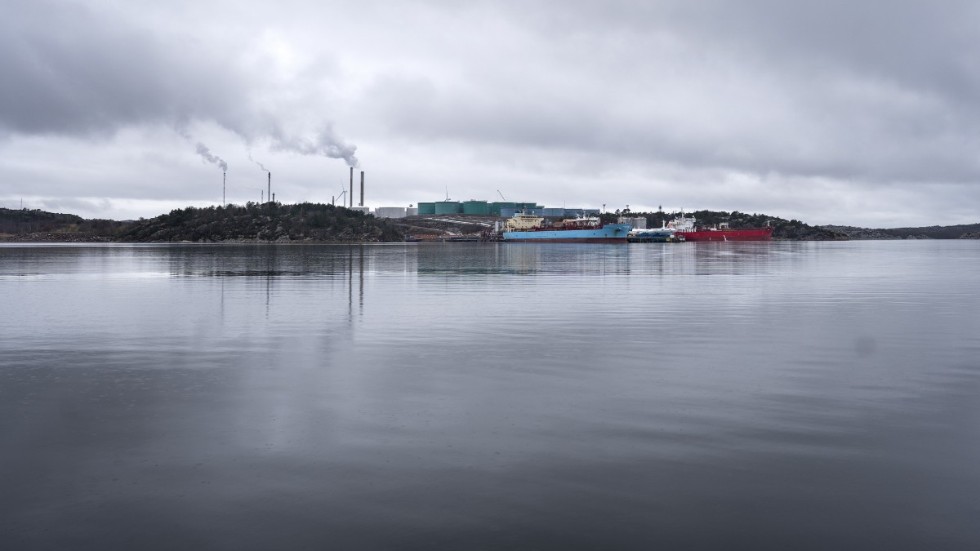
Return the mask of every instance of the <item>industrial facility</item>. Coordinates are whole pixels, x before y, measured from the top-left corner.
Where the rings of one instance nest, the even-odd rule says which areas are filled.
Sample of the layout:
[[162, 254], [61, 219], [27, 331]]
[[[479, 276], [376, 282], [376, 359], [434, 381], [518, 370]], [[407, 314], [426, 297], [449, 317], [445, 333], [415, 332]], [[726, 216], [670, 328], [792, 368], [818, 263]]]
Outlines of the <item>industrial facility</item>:
[[374, 212], [375, 216], [387, 218], [400, 218], [408, 216], [441, 216], [445, 215], [462, 216], [495, 217], [508, 218], [519, 212], [551, 218], [575, 216], [599, 215], [599, 209], [574, 208], [554, 208], [544, 207], [534, 202], [509, 202], [505, 201], [495, 202], [476, 200], [454, 201], [419, 202], [416, 207], [378, 207]]
[[[483, 200], [452, 201], [448, 199], [434, 202], [418, 202], [416, 206], [402, 207], [390, 206], [378, 207], [373, 210], [365, 205], [365, 172], [360, 170], [360, 197], [357, 207], [354, 203], [356, 193], [355, 189], [354, 168], [350, 166], [348, 187], [343, 190], [339, 196], [332, 197], [331, 205], [340, 200], [340, 205], [350, 209], [383, 218], [402, 218], [416, 216], [463, 216], [511, 218], [517, 213], [524, 213], [547, 218], [559, 218], [573, 216], [598, 216], [600, 209], [574, 208], [557, 208], [545, 207], [535, 202], [489, 201]], [[271, 173], [269, 173], [269, 192], [271, 195]]]

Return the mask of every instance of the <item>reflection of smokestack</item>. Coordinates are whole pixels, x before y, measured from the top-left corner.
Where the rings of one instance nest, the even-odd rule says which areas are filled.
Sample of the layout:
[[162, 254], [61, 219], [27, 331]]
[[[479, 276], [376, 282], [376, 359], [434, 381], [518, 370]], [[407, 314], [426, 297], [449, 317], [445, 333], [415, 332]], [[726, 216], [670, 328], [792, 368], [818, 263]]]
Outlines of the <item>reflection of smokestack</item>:
[[359, 206], [363, 207], [364, 205], [364, 171], [360, 171], [360, 194], [361, 198]]
[[271, 171], [269, 171], [267, 177], [268, 175], [268, 182], [267, 187], [268, 185], [268, 190], [266, 196], [271, 200], [272, 195], [271, 194]]
[[353, 204], [353, 172], [354, 168], [350, 166], [350, 178], [349, 193], [350, 205], [352, 208]]

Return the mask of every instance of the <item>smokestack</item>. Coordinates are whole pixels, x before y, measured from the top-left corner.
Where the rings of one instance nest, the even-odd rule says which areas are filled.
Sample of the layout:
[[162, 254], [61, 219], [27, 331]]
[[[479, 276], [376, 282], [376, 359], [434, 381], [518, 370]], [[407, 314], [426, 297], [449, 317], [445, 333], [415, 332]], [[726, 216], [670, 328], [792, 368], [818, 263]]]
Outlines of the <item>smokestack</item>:
[[223, 172], [223, 197], [222, 206], [226, 206], [226, 172]]
[[349, 192], [350, 206], [353, 207], [353, 174], [354, 168], [350, 166], [350, 179]]
[[271, 171], [269, 171], [268, 174], [268, 191], [266, 195], [271, 200], [272, 195], [271, 194]]
[[360, 171], [360, 189], [361, 187], [360, 194], [361, 198], [359, 206], [363, 207], [364, 205], [364, 171]]

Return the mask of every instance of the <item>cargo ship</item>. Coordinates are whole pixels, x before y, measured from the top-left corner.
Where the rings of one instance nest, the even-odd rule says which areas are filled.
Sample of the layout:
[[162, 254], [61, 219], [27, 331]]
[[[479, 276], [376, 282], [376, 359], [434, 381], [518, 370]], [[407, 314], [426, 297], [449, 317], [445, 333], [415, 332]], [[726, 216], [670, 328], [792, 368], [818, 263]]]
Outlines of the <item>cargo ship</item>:
[[771, 240], [773, 229], [772, 227], [734, 229], [729, 228], [727, 223], [723, 223], [715, 227], [710, 228], [698, 226], [694, 217], [687, 217], [681, 216], [668, 223], [667, 227], [674, 230], [674, 236], [679, 241], [699, 242], [704, 241], [767, 241]]
[[583, 217], [563, 220], [553, 224], [545, 224], [545, 218], [524, 213], [516, 213], [513, 217], [507, 221], [502, 237], [503, 241], [512, 242], [545, 242], [568, 243], [626, 243], [628, 234], [631, 229], [630, 224], [603, 224], [598, 217]]

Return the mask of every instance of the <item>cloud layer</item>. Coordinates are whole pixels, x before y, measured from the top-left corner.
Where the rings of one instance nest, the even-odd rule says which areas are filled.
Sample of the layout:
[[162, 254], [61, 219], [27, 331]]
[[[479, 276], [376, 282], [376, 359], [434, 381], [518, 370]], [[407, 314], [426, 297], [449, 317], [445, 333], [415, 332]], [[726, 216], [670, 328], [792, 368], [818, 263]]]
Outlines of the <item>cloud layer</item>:
[[492, 198], [498, 189], [544, 203], [755, 211], [820, 223], [892, 225], [974, 222], [980, 219], [980, 112], [980, 67], [972, 59], [979, 42], [980, 9], [972, 2], [896, 2], [662, 1], [476, 2], [459, 5], [442, 1], [333, 3], [288, 1], [274, 7], [225, 2], [124, 3], [8, 0], [7, 14], [0, 22], [0, 169], [18, 179], [0, 188], [0, 202], [10, 205], [25, 195], [36, 208], [90, 204], [86, 216], [156, 215], [138, 210], [214, 202], [214, 171], [199, 160], [230, 168], [229, 180], [244, 198], [262, 186], [247, 158], [251, 151], [275, 173], [282, 200], [328, 200], [345, 186], [346, 166], [365, 166], [377, 204], [406, 204], [445, 196]]

